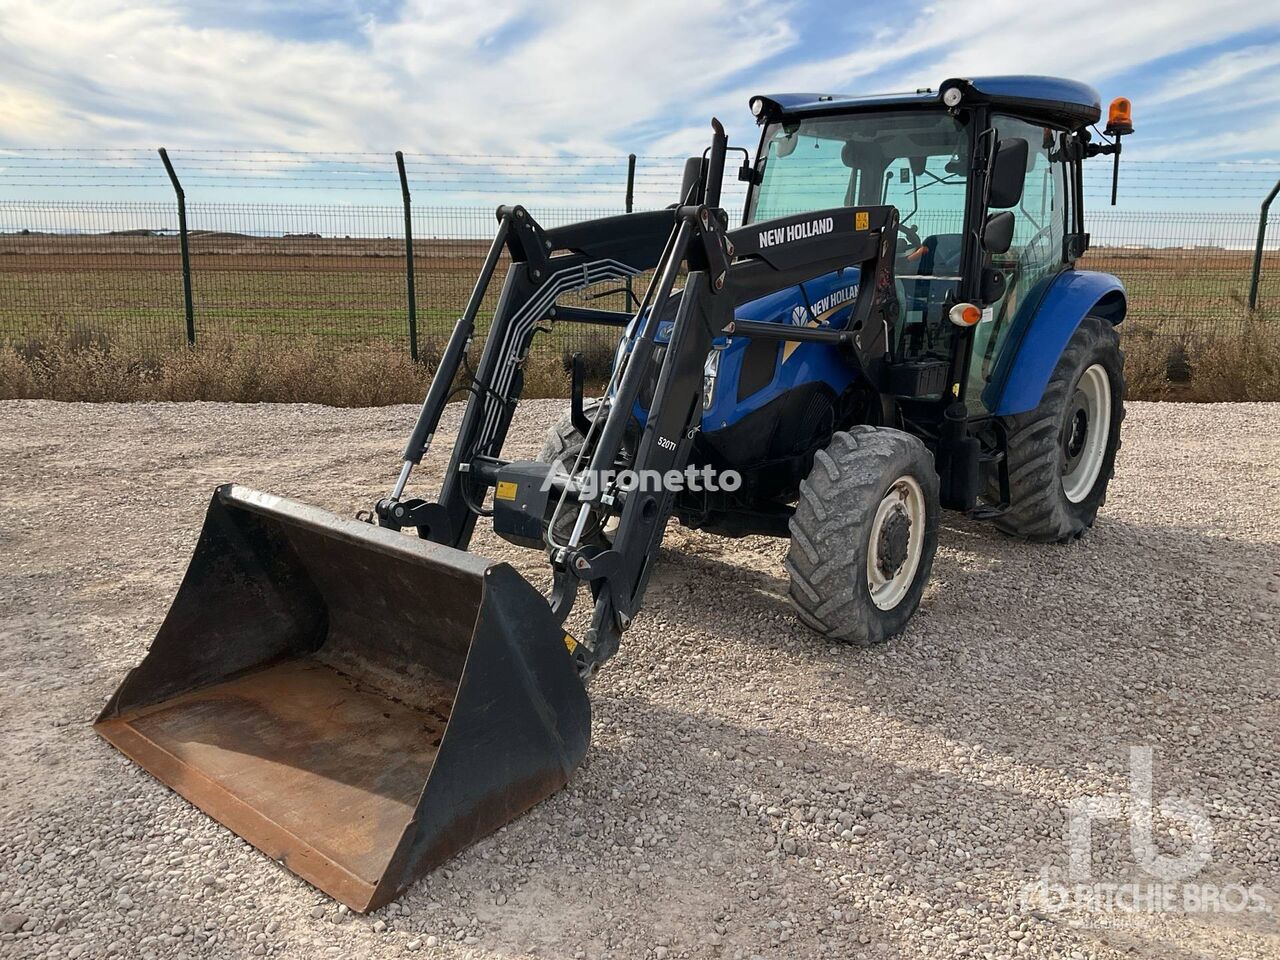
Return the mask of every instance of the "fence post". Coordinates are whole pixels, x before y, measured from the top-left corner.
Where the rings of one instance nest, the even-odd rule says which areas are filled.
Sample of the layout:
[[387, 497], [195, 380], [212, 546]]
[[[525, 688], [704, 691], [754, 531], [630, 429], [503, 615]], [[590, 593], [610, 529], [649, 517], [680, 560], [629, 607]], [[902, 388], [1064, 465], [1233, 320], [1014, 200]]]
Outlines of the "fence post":
[[628, 164], [627, 181], [625, 199], [625, 212], [629, 214], [633, 212], [634, 198], [634, 187], [637, 156], [633, 153], [628, 155]]
[[[634, 187], [637, 156], [632, 152], [628, 157], [628, 166], [625, 199], [625, 213], [629, 214], [633, 212], [634, 200]], [[626, 301], [624, 309], [629, 311], [634, 301], [632, 278], [629, 273], [625, 280]]]
[[165, 148], [161, 147], [158, 152], [175, 192], [177, 201], [181, 263], [183, 282], [186, 335], [189, 346], [195, 344], [195, 331], [192, 287], [185, 202], [185, 194]]
[[419, 358], [417, 330], [415, 272], [411, 210], [411, 201], [403, 155], [402, 151], [396, 150], [395, 155], [402, 193], [404, 221], [406, 264], [407, 310], [411, 360], [417, 362]]
[[1258, 228], [1250, 285], [1248, 303], [1251, 311], [1256, 309], [1258, 293], [1269, 207], [1280, 190], [1280, 180], [1278, 180], [1261, 205]]

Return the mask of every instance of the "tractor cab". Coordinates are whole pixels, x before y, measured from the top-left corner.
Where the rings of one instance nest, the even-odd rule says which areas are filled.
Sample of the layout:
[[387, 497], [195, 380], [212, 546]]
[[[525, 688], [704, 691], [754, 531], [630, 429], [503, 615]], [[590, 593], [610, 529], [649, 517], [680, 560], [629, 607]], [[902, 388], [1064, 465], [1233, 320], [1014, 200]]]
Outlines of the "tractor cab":
[[900, 316], [890, 339], [896, 361], [915, 364], [921, 376], [908, 385], [917, 399], [946, 394], [965, 401], [971, 417], [992, 412], [1003, 346], [1019, 327], [1019, 316], [1029, 317], [1053, 279], [1083, 253], [1087, 245], [1081, 201], [1081, 163], [1090, 139], [1086, 127], [1101, 118], [1098, 93], [1080, 82], [1044, 77], [1017, 76], [948, 80], [937, 89], [873, 97], [798, 94], [754, 97], [750, 105], [763, 129], [744, 214], [745, 224], [830, 207], [892, 205], [900, 214], [894, 266]]
[[753, 192], [745, 220], [752, 222], [831, 206], [894, 205], [900, 216], [895, 268], [901, 315], [895, 345], [917, 356], [947, 357], [946, 341], [930, 334], [940, 319], [945, 320], [945, 304], [958, 296], [971, 153], [963, 125], [946, 111], [939, 109], [930, 111], [870, 113], [770, 123], [757, 165], [761, 183]]

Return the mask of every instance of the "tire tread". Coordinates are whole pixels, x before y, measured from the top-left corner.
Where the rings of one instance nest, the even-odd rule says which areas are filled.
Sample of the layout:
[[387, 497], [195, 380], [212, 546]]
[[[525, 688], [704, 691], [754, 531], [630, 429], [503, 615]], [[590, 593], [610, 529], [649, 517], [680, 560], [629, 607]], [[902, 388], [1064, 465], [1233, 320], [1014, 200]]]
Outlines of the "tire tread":
[[[859, 425], [835, 434], [827, 448], [816, 453], [813, 470], [801, 484], [796, 510], [790, 522], [791, 544], [784, 566], [791, 580], [790, 597], [800, 621], [830, 639], [855, 644], [876, 644], [899, 632], [916, 608], [936, 550], [938, 508], [938, 482], [930, 454], [918, 438], [897, 430]], [[865, 587], [865, 547], [861, 540], [887, 485], [893, 478], [886, 473], [908, 469], [921, 483], [926, 499], [926, 535], [916, 585], [896, 609], [884, 612], [873, 604]]]
[[[1108, 320], [1090, 315], [1084, 318], [1061, 355], [1038, 407], [1031, 411], [1004, 418], [1007, 439], [1010, 509], [994, 521], [996, 526], [1007, 534], [1030, 541], [1068, 543], [1082, 536], [1094, 523], [1098, 511], [1105, 502], [1107, 484], [1114, 475], [1115, 456], [1121, 446], [1120, 425], [1124, 417], [1125, 380], [1118, 332]], [[1062, 417], [1076, 379], [1088, 363], [1114, 357], [1115, 375], [1112, 385], [1113, 418], [1104, 467], [1098, 478], [1102, 489], [1096, 497], [1091, 493], [1080, 508], [1070, 504], [1061, 490], [1058, 441]]]

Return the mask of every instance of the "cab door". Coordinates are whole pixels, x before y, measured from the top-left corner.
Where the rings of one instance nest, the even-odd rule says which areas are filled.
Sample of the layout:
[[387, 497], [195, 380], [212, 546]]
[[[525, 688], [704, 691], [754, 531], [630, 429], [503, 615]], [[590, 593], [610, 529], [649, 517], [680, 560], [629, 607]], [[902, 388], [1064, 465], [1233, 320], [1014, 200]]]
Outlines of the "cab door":
[[1021, 138], [1028, 142], [1027, 170], [1021, 201], [1012, 211], [1015, 219], [1012, 245], [1006, 253], [992, 256], [991, 266], [1003, 273], [1006, 289], [1001, 299], [989, 305], [975, 331], [966, 394], [972, 414], [986, 413], [981, 397], [1004, 347], [1021, 314], [1034, 311], [1052, 279], [1065, 268], [1063, 238], [1068, 229], [1067, 202], [1069, 195], [1063, 132], [999, 114], [993, 118], [998, 140]]

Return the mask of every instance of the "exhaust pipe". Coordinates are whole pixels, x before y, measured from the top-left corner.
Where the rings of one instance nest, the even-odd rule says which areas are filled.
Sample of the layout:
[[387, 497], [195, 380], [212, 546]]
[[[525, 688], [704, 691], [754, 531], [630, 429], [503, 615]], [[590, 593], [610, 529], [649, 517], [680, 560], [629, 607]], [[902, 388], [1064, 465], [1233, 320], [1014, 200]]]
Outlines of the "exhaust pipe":
[[100, 735], [165, 784], [302, 878], [354, 910], [365, 912], [389, 903], [423, 874], [563, 787], [587, 751], [591, 708], [567, 647], [573, 646], [540, 594], [508, 565], [233, 484], [216, 489], [194, 554], [177, 596], [143, 662], [128, 674], [94, 725]]

